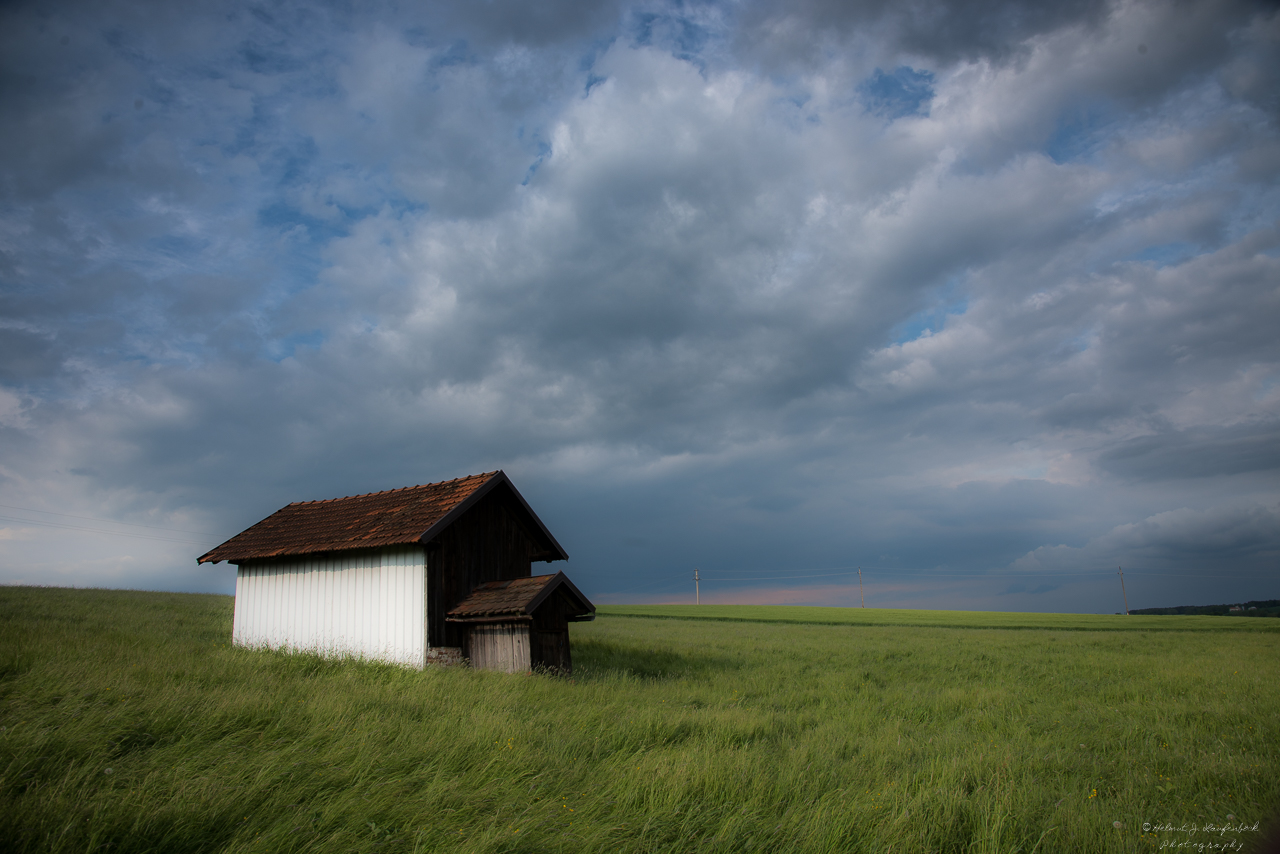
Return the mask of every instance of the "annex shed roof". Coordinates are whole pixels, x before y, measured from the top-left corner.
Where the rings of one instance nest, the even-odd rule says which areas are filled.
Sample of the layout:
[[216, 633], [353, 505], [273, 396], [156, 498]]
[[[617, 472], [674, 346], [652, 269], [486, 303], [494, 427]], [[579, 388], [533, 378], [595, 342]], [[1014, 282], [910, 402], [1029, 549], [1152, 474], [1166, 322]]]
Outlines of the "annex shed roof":
[[530, 616], [559, 589], [563, 591], [573, 612], [570, 621], [584, 621], [594, 619], [595, 608], [562, 571], [554, 574], [504, 580], [482, 584], [447, 614], [446, 619], [453, 622], [479, 622], [500, 619], [516, 619]]
[[239, 562], [249, 560], [426, 543], [492, 490], [502, 488], [509, 490], [527, 516], [531, 533], [544, 540], [542, 560], [564, 560], [567, 555], [501, 470], [436, 483], [334, 499], [292, 503], [198, 558], [198, 563]]

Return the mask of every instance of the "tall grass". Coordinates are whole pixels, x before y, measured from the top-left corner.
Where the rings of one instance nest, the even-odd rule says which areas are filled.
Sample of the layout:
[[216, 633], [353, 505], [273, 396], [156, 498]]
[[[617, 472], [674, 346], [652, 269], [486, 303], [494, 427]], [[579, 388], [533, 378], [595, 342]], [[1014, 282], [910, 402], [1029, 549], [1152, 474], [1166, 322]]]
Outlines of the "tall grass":
[[[376, 664], [230, 648], [231, 600], [227, 597], [0, 587], [0, 839], [13, 851], [528, 851], [1137, 851], [1189, 839], [1187, 832], [1143, 832], [1142, 825], [1263, 821], [1280, 799], [1280, 639], [1272, 632], [1020, 630], [818, 625], [609, 617], [573, 626], [573, 679], [453, 670], [412, 671]], [[1221, 836], [1249, 844], [1258, 833]]]

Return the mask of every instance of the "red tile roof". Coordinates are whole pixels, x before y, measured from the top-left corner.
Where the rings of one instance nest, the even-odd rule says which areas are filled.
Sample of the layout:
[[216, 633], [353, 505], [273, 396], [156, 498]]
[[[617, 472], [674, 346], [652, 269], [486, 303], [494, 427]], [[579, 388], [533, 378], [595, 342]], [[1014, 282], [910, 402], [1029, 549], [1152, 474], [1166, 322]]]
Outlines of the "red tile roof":
[[450, 622], [466, 622], [483, 618], [529, 616], [560, 587], [575, 603], [578, 617], [590, 619], [587, 615], [594, 616], [595, 608], [562, 572], [552, 574], [483, 583], [446, 615]]
[[422, 543], [434, 536], [468, 506], [499, 483], [506, 483], [563, 559], [567, 556], [520, 497], [503, 472], [496, 471], [443, 482], [335, 499], [292, 503], [200, 557], [198, 563], [248, 560]]

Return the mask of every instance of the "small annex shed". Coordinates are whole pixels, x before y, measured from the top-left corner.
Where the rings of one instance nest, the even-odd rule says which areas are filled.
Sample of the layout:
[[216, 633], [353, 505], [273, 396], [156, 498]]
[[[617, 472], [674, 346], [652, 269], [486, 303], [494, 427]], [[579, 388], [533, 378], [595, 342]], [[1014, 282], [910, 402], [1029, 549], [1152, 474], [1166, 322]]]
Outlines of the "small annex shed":
[[[414, 666], [461, 661], [473, 624], [445, 618], [486, 583], [530, 580], [532, 563], [566, 560], [567, 554], [501, 470], [432, 484], [335, 499], [292, 503], [198, 558], [200, 564], [225, 561], [237, 565], [233, 643], [243, 646], [314, 651], [328, 655], [352, 655]], [[571, 590], [577, 598], [575, 619], [592, 619], [593, 607], [561, 573], [546, 578], [561, 578], [529, 612], [509, 615], [516, 623], [528, 616], [530, 625], [560, 625], [551, 612], [563, 601], [556, 590]], [[569, 662], [566, 622], [563, 662]]]
[[555, 574], [491, 582], [481, 585], [447, 614], [446, 621], [463, 627], [463, 654], [478, 668], [514, 672], [544, 669], [571, 672], [568, 622], [594, 620], [594, 607], [561, 571]]

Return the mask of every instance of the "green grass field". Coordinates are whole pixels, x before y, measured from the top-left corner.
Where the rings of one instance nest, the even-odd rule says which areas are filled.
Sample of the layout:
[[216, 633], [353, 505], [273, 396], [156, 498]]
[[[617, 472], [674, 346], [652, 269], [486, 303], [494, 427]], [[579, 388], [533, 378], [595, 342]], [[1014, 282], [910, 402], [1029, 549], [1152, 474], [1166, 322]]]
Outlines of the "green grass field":
[[573, 625], [573, 679], [453, 670], [412, 671], [381, 665], [231, 648], [230, 597], [10, 587], [0, 589], [0, 838], [9, 851], [557, 852], [734, 851], [1056, 852], [1194, 850], [1186, 844], [1255, 845], [1280, 796], [1280, 636], [1248, 619], [1191, 617], [1140, 618], [712, 607], [699, 620], [681, 606], [604, 608], [597, 622]]
[[788, 606], [689, 605], [612, 605], [599, 608], [599, 615], [615, 616], [710, 620], [733, 622], [761, 622], [845, 626], [885, 626], [955, 628], [1034, 629], [1109, 631], [1268, 631], [1280, 633], [1280, 619], [1249, 619], [1241, 617], [1185, 615], [1138, 616], [999, 612], [938, 611]]

